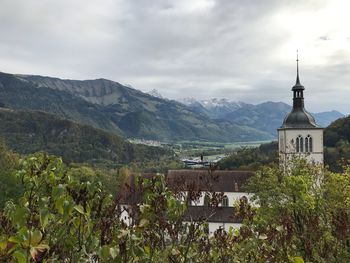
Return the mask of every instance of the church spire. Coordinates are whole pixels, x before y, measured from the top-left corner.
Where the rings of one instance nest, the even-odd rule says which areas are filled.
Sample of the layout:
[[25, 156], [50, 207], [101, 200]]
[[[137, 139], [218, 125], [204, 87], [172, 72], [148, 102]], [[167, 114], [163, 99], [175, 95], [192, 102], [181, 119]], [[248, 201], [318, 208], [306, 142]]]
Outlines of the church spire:
[[298, 51], [297, 49], [296, 58], [297, 58], [296, 61], [297, 71], [296, 82], [292, 89], [293, 91], [298, 90], [304, 90], [304, 86], [302, 84], [301, 86], [299, 75], [299, 62]]
[[293, 109], [303, 109], [304, 107], [304, 98], [303, 93], [304, 89], [305, 89], [303, 85], [301, 85], [299, 75], [299, 66], [298, 49], [297, 51], [297, 60], [296, 58], [297, 66], [297, 71], [296, 82], [292, 89], [293, 93]]
[[296, 85], [300, 86], [301, 84], [300, 85], [299, 72], [299, 64], [298, 53], [298, 49], [296, 52], [297, 60], [296, 58], [297, 66], [297, 72]]

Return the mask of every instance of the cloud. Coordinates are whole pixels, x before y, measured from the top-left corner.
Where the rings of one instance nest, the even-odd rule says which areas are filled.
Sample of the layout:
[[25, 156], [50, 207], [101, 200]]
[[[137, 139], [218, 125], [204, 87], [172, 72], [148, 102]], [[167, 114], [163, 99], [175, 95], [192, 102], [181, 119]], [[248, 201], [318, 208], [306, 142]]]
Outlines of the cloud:
[[349, 43], [350, 39], [349, 18], [346, 12], [349, 6], [346, 0], [326, 1], [284, 1], [270, 0], [266, 1], [210, 0], [104, 0], [100, 1], [72, 0], [51, 1], [1, 0], [0, 17], [0, 58], [2, 62], [0, 70], [15, 73], [37, 74], [77, 79], [98, 78], [103, 77], [127, 84], [144, 91], [158, 89], [162, 95], [172, 98], [191, 96], [200, 98], [217, 97], [256, 103], [268, 100], [291, 102], [291, 88], [295, 80], [295, 50], [300, 49], [302, 81], [306, 88], [307, 104], [310, 111], [337, 109], [350, 114], [347, 99], [350, 95], [348, 87], [350, 58]]

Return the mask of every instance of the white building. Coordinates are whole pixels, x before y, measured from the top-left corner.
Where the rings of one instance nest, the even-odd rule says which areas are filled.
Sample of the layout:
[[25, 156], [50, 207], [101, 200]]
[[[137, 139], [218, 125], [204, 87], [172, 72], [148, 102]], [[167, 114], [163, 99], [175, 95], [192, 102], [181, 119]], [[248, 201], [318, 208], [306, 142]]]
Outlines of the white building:
[[210, 172], [207, 170], [169, 170], [166, 181], [169, 187], [176, 193], [183, 192], [183, 196], [187, 198], [188, 208], [183, 218], [184, 222], [195, 222], [204, 221], [208, 223], [208, 228], [209, 234], [213, 234], [217, 230], [221, 228], [228, 232], [231, 227], [236, 229], [240, 227], [243, 219], [236, 216], [234, 207], [237, 201], [243, 198], [250, 202], [251, 195], [241, 188], [254, 173], [249, 171], [223, 171], [217, 170]]
[[[217, 229], [221, 228], [227, 231], [232, 227], [236, 229], [240, 227], [243, 219], [235, 216], [234, 203], [242, 198], [249, 202], [251, 195], [242, 190], [242, 186], [254, 173], [246, 171], [221, 171], [219, 170], [210, 172], [207, 170], [169, 170], [166, 176], [166, 184], [178, 197], [188, 204], [187, 210], [183, 216], [183, 223], [198, 222], [207, 222], [209, 234], [213, 234]], [[142, 192], [136, 183], [133, 174], [121, 190], [119, 199], [122, 210], [121, 219], [128, 224], [132, 224], [130, 213], [142, 203]], [[142, 174], [141, 177], [150, 179], [157, 174]]]
[[293, 109], [285, 118], [282, 125], [278, 130], [279, 153], [281, 166], [282, 165], [286, 171], [287, 168], [291, 159], [296, 156], [302, 158], [306, 158], [310, 163], [323, 164], [324, 155], [323, 148], [323, 128], [316, 124], [314, 117], [304, 109], [304, 92], [305, 88], [300, 83], [299, 75], [298, 58], [297, 60], [297, 73], [296, 84], [292, 87], [293, 97]]

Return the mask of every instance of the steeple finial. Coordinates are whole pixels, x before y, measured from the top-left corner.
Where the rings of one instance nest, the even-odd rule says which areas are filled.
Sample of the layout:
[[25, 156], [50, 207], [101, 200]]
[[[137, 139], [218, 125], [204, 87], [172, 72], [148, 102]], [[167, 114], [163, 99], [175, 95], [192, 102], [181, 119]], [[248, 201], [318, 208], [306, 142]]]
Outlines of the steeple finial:
[[300, 85], [299, 74], [299, 64], [298, 53], [298, 49], [296, 52], [297, 60], [296, 58], [297, 66], [297, 72], [296, 85]]

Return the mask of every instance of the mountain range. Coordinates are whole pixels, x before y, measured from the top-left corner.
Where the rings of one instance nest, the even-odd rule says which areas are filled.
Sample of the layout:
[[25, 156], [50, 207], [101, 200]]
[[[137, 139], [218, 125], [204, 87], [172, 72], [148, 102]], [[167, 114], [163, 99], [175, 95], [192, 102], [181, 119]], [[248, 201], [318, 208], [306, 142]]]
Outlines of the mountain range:
[[[281, 125], [284, 118], [292, 109], [291, 105], [281, 102], [273, 102], [269, 101], [255, 105], [242, 102], [236, 102], [225, 99], [195, 100], [194, 98], [186, 98], [178, 100], [198, 113], [204, 114], [213, 119], [229, 120], [238, 124], [258, 129], [258, 130], [270, 133], [272, 135], [276, 135], [276, 129]], [[317, 123], [322, 127], [326, 127], [335, 120], [344, 116], [344, 114], [334, 110], [333, 111], [329, 111], [311, 114], [315, 117]]]
[[269, 139], [272, 137], [267, 133], [229, 121], [218, 121], [210, 119], [206, 115], [195, 112], [190, 108], [178, 102], [158, 98], [115, 82], [103, 79], [79, 81], [38, 76], [18, 75], [0, 73], [0, 103], [9, 108], [23, 110], [36, 110], [48, 112], [70, 120], [89, 125], [128, 137], [166, 141], [185, 140], [229, 141], [249, 141], [257, 139]]
[[[77, 123], [86, 124], [102, 130], [129, 138], [138, 138], [165, 141], [196, 140], [226, 142], [236, 142], [275, 139], [275, 129], [281, 124], [284, 117], [290, 110], [290, 105], [278, 102], [268, 102], [256, 105], [225, 100], [214, 99], [206, 103], [197, 101], [192, 103], [180, 102], [163, 98], [156, 90], [151, 95], [113, 81], [105, 79], [85, 80], [70, 80], [34, 75], [21, 75], [0, 73], [0, 104], [10, 109], [24, 111], [43, 111]], [[327, 123], [343, 115], [336, 111], [317, 114], [320, 123]]]

